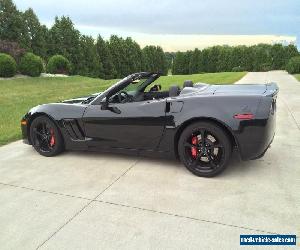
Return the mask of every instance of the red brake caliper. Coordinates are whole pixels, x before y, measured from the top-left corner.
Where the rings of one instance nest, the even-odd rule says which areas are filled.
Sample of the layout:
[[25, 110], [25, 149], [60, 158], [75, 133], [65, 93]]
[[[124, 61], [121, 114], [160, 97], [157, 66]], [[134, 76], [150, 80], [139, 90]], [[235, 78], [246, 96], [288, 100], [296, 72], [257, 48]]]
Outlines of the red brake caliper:
[[[191, 153], [193, 158], [197, 158], [197, 148], [196, 147], [192, 147], [191, 149]], [[193, 136], [192, 139], [192, 145], [197, 145], [198, 144], [198, 140], [197, 136]]]
[[54, 130], [52, 127], [50, 130], [50, 145], [52, 148], [55, 144], [55, 139]]

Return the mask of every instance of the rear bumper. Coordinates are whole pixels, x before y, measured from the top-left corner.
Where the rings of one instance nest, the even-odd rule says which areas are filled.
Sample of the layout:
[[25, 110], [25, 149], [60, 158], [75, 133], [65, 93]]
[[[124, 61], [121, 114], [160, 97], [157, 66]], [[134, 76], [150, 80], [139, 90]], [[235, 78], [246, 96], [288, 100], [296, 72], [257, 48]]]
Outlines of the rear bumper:
[[268, 149], [270, 148], [274, 138], [275, 134], [274, 135], [270, 143], [267, 148], [263, 151], [263, 153], [259, 155], [254, 158], [250, 159], [253, 160], [258, 159], [263, 157]]
[[[244, 160], [250, 160], [259, 158], [263, 156], [270, 146], [273, 141], [275, 135], [276, 121], [276, 96], [271, 96], [269, 97], [264, 97], [264, 100], [262, 100], [261, 105], [257, 113], [257, 118], [253, 120], [245, 121], [241, 121], [239, 129], [236, 135], [240, 152], [241, 158]], [[258, 117], [266, 117], [260, 119]]]
[[[263, 127], [249, 128], [248, 128], [246, 132], [244, 131], [242, 136], [241, 134], [237, 136], [239, 144], [239, 149], [242, 160], [250, 160], [257, 159], [263, 156], [270, 146], [273, 141], [275, 134], [274, 127], [273, 129], [273, 124], [268, 124]], [[269, 123], [271, 122], [266, 122]]]

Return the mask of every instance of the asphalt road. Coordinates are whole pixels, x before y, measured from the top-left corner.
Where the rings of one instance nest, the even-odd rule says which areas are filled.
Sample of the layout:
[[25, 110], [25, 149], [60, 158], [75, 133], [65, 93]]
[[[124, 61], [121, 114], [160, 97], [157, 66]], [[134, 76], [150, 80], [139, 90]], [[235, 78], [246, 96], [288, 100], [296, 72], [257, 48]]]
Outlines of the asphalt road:
[[7, 249], [196, 249], [235, 249], [239, 247], [239, 234], [255, 234], [276, 233], [300, 235], [300, 84], [293, 77], [281, 71], [262, 73], [249, 73], [239, 83], [276, 81], [280, 87], [276, 135], [272, 146], [263, 158], [255, 161], [241, 162], [235, 156], [226, 171], [218, 177], [209, 179], [196, 177], [186, 170], [179, 162], [161, 159], [140, 158], [99, 153], [77, 152], [67, 152], [55, 158], [46, 158], [39, 155], [29, 146], [18, 141], [0, 148], [0, 249]]

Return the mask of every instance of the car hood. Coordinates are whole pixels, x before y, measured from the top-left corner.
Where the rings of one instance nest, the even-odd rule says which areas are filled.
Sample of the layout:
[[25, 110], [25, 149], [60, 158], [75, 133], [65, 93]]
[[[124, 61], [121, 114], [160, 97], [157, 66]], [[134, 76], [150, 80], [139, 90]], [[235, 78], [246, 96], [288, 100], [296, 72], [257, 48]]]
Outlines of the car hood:
[[70, 99], [62, 101], [62, 103], [75, 104], [81, 103], [85, 104], [89, 103], [93, 100], [99, 95], [103, 92], [97, 92], [99, 93], [95, 93], [88, 96], [86, 96]]

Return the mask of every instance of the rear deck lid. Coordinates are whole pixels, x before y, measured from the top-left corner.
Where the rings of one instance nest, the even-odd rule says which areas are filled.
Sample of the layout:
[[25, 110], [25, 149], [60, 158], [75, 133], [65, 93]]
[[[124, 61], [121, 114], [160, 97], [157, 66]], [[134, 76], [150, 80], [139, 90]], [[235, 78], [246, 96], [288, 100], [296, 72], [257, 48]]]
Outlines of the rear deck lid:
[[265, 93], [267, 89], [267, 85], [265, 84], [234, 84], [232, 85], [219, 85], [217, 86], [215, 91], [214, 94], [256, 94], [261, 95]]

